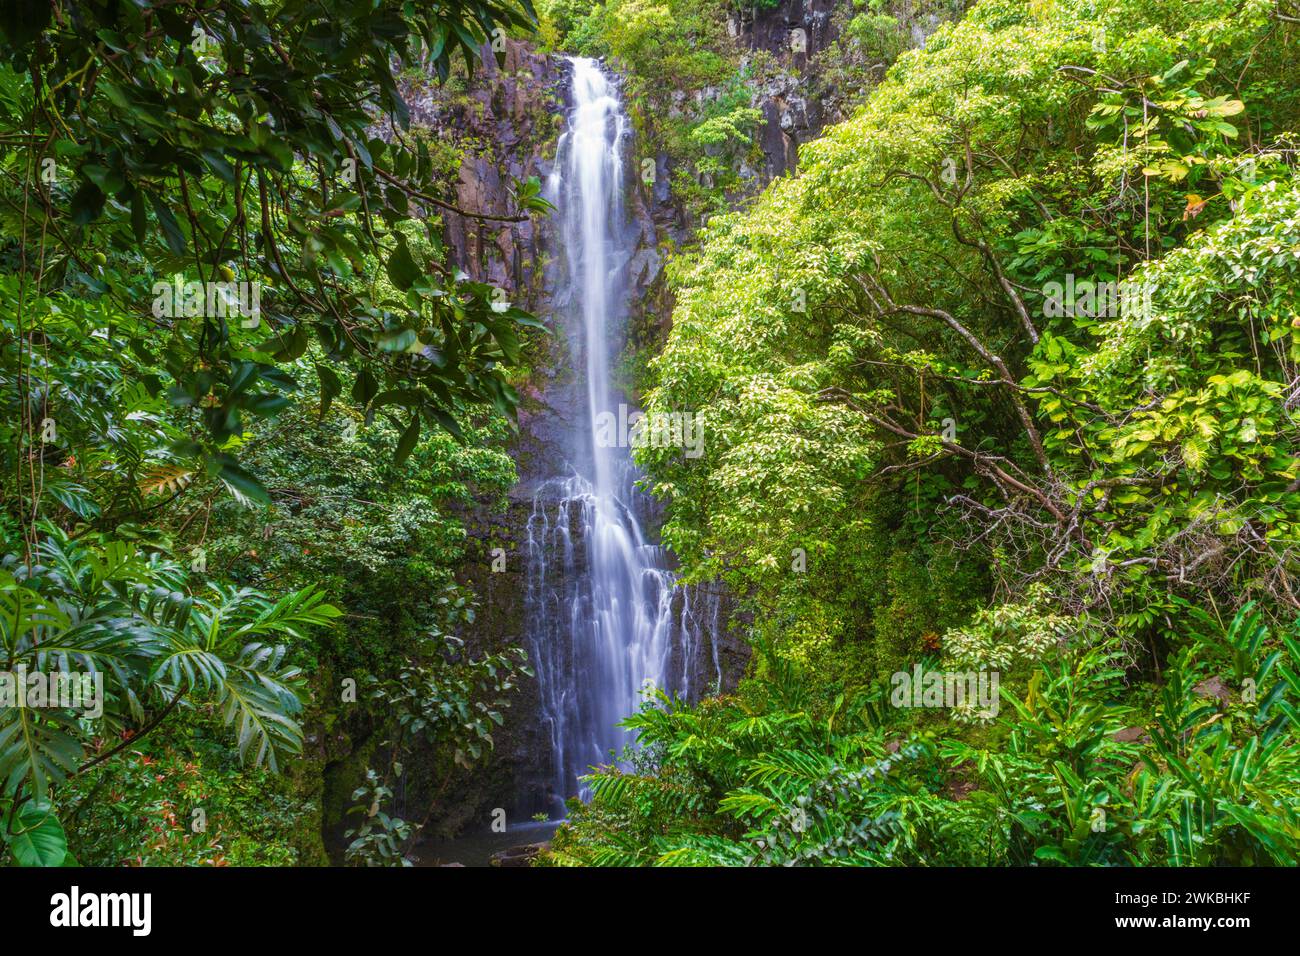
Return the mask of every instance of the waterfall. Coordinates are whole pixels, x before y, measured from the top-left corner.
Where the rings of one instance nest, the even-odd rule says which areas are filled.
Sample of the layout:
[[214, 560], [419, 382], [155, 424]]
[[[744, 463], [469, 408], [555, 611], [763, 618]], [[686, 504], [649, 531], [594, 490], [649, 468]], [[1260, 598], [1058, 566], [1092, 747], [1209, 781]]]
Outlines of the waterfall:
[[577, 385], [585, 388], [585, 412], [574, 415], [570, 444], [573, 457], [553, 479], [538, 486], [527, 530], [526, 627], [552, 750], [550, 780], [544, 793], [530, 795], [529, 805], [563, 813], [563, 800], [575, 794], [587, 797], [577, 778], [594, 765], [606, 764], [633, 740], [617, 723], [640, 707], [644, 689], [651, 686], [690, 696], [692, 665], [701, 648], [701, 635], [716, 624], [716, 608], [700, 607], [698, 597], [678, 585], [663, 549], [646, 538], [638, 512], [648, 504], [634, 485], [638, 477], [629, 449], [597, 427], [602, 417], [626, 414], [626, 401], [611, 384], [611, 368], [625, 327], [630, 290], [626, 270], [632, 249], [624, 206], [623, 156], [630, 130], [614, 84], [593, 59], [572, 58], [571, 109], [547, 192], [558, 207], [567, 273], [553, 299], [568, 308]]

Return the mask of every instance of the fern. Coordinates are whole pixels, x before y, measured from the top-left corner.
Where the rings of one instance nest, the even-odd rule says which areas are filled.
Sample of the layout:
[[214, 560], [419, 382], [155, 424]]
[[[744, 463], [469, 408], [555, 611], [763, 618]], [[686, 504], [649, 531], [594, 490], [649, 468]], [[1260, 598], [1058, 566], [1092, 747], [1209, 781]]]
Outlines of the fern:
[[[235, 732], [241, 758], [276, 769], [285, 754], [301, 751], [302, 732], [294, 717], [301, 709], [301, 672], [287, 662], [287, 647], [277, 641], [302, 638], [310, 628], [328, 625], [340, 614], [310, 587], [273, 601], [254, 591], [214, 589], [211, 597], [190, 593], [183, 569], [157, 555], [143, 555], [133, 544], [112, 541], [98, 547], [75, 542], [50, 527], [31, 565], [12, 564], [0, 574], [0, 639], [10, 670], [20, 665], [30, 672], [84, 672], [103, 678], [106, 702], [120, 709], [104, 713], [110, 725], [144, 720], [150, 706], [163, 714], [183, 698], [210, 698]], [[87, 753], [88, 737], [72, 711], [0, 707], [0, 798], [12, 799], [23, 792], [41, 799], [67, 775], [77, 772]]]

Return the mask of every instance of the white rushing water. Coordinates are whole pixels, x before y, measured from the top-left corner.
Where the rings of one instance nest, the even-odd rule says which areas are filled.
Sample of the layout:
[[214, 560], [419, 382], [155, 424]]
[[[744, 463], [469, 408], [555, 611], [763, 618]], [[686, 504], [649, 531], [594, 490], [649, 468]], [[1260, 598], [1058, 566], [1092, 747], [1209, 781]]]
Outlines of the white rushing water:
[[623, 156], [629, 129], [614, 85], [593, 59], [572, 58], [571, 110], [549, 187], [561, 218], [568, 287], [555, 298], [570, 305], [581, 342], [570, 343], [584, 359], [573, 372], [585, 379], [586, 415], [577, 414], [569, 472], [538, 488], [528, 529], [527, 629], [552, 747], [551, 782], [531, 802], [550, 811], [561, 810], [564, 798], [584, 793], [578, 778], [592, 766], [608, 763], [632, 738], [616, 725], [638, 708], [649, 685], [690, 696], [691, 672], [705, 624], [716, 627], [716, 606], [693, 608], [693, 595], [678, 585], [662, 548], [648, 542], [636, 513], [642, 502], [634, 483], [638, 477], [627, 447], [604, 447], [596, 440], [598, 416], [614, 414], [625, 400], [612, 386], [610, 371], [626, 320], [629, 294], [626, 267], [631, 252], [623, 201]]

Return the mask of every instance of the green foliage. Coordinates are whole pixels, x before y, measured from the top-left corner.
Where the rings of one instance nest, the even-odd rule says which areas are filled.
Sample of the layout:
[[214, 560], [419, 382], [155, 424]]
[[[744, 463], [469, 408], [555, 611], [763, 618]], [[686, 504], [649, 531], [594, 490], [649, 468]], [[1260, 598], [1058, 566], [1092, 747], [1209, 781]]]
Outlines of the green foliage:
[[[630, 68], [634, 95], [646, 94], [656, 103], [672, 96], [673, 90], [689, 90], [725, 79], [731, 71], [728, 61], [722, 4], [707, 0], [617, 0], [592, 7], [588, 17], [599, 18], [598, 25], [586, 29], [593, 38], [579, 51], [587, 55], [610, 55]], [[671, 81], [668, 85], [655, 88], [656, 81]]]
[[[920, 567], [934, 566], [936, 541], [991, 571], [1000, 597], [1018, 601], [1032, 581], [1044, 582], [1058, 615], [1092, 614], [1103, 631], [1150, 645], [1182, 631], [1176, 599], [1236, 605], [1257, 596], [1273, 620], [1296, 603], [1299, 420], [1295, 410], [1299, 179], [1285, 160], [1300, 107], [1294, 95], [1272, 96], [1294, 59], [1296, 39], [1265, 3], [1182, 6], [1114, 0], [1106, 3], [982, 3], [899, 60], [859, 113], [802, 150], [800, 175], [774, 183], [749, 211], [712, 219], [698, 251], [673, 262], [676, 303], [668, 344], [653, 364], [649, 411], [690, 409], [706, 421], [706, 456], [688, 460], [671, 448], [638, 453], [670, 515], [663, 533], [694, 579], [721, 576], [779, 633], [804, 646], [870, 639], [890, 669], [923, 649], [842, 578], [874, 531], [921, 542]], [[1129, 296], [1110, 312], [1090, 307], [1082, 291], [1053, 298], [1051, 283], [1072, 288], [1123, 280]], [[961, 624], [961, 600], [934, 631]], [[798, 549], [808, 555], [804, 573], [788, 557]]]
[[82, 864], [104, 866], [216, 866], [293, 865], [302, 861], [293, 847], [296, 829], [310, 820], [310, 808], [295, 793], [288, 777], [242, 766], [221, 739], [219, 718], [212, 708], [205, 706], [188, 711], [132, 745], [119, 756], [71, 779], [62, 800], [71, 847]]
[[[465, 649], [465, 642], [453, 631], [474, 624], [475, 606], [457, 585], [449, 585], [437, 600], [437, 622], [406, 649], [407, 658], [391, 675], [367, 677], [364, 692], [376, 718], [375, 731], [385, 736], [381, 746], [389, 761], [382, 773], [367, 767], [367, 783], [354, 792], [351, 799], [363, 801], [346, 812], [350, 815], [361, 814], [359, 826], [346, 834], [352, 839], [344, 858], [353, 865], [409, 865], [404, 853], [441, 806], [440, 802], [458, 778], [458, 772], [472, 770], [483, 765], [494, 745], [493, 731], [504, 723], [502, 711], [508, 707], [521, 679], [532, 675], [526, 652], [518, 646], [472, 658]], [[423, 796], [427, 809], [422, 822], [413, 824], [380, 810], [392, 797], [391, 787], [400, 782], [406, 793], [404, 759], [418, 749], [442, 757], [431, 793]]]
[[379, 777], [373, 769], [368, 769], [365, 784], [357, 788], [352, 795], [352, 799], [360, 802], [348, 811], [350, 815], [357, 815], [360, 821], [356, 827], [347, 831], [346, 835], [351, 841], [345, 853], [345, 858], [350, 865], [409, 867], [413, 864], [404, 856], [403, 849], [413, 830], [407, 822], [386, 812], [382, 807], [394, 797], [392, 791], [381, 783]]
[[[393, 750], [399, 754], [419, 742], [451, 755], [454, 763], [467, 769], [479, 763], [493, 744], [492, 730], [505, 722], [500, 711], [509, 706], [511, 694], [521, 677], [532, 677], [524, 650], [516, 648], [470, 660], [464, 653], [464, 640], [436, 626], [415, 645], [411, 659], [392, 676], [382, 679], [372, 676], [367, 683], [368, 696], [391, 730]], [[474, 608], [453, 585], [439, 599], [447, 626], [474, 623]]]
[[[461, 147], [412, 127], [403, 89], [472, 72], [489, 37], [532, 29], [529, 0], [424, 6], [392, 2], [268, 6], [242, 0], [120, 5], [62, 0], [0, 19], [0, 430], [0, 540], [4, 669], [85, 674], [105, 680], [104, 715], [90, 718], [60, 707], [0, 709], [0, 797], [6, 860], [27, 864], [77, 858], [94, 864], [258, 864], [320, 859], [321, 824], [319, 751], [297, 766], [292, 783], [265, 776], [302, 750], [304, 721], [316, 742], [395, 730], [395, 749], [417, 741], [439, 762], [479, 762], [523, 665], [516, 650], [457, 654], [457, 638], [436, 629], [443, 594], [466, 550], [465, 512], [500, 507], [515, 470], [501, 450], [511, 431], [524, 330], [540, 324], [448, 263], [440, 213], [511, 223], [550, 211], [535, 177], [510, 184], [511, 209], [490, 217], [455, 205]], [[338, 709], [334, 673], [370, 674], [375, 700], [389, 708], [374, 727]], [[216, 723], [232, 730], [240, 763], [224, 761], [214, 745]], [[211, 830], [190, 829], [189, 809], [213, 815]]]
[[6, 835], [7, 849], [16, 865], [27, 867], [54, 867], [75, 864], [75, 859], [69, 852], [66, 834], [52, 806], [46, 801], [29, 801], [14, 810], [10, 808], [8, 829]]
[[[84, 675], [96, 682], [94, 696], [83, 703], [100, 711], [85, 719], [73, 707], [0, 707], [0, 793], [12, 825], [23, 806], [42, 807], [42, 818], [6, 828], [6, 838], [52, 831], [50, 797], [68, 776], [83, 773], [118, 752], [125, 744], [94, 754], [103, 731], [141, 723], [146, 733], [182, 703], [208, 702], [235, 733], [241, 759], [275, 768], [285, 756], [301, 750], [302, 732], [294, 717], [301, 708], [299, 670], [287, 662], [285, 641], [302, 638], [307, 629], [329, 624], [340, 613], [310, 587], [273, 601], [250, 589], [191, 589], [179, 565], [124, 541], [73, 541], [51, 528], [28, 563], [9, 556], [0, 577], [0, 642], [7, 671], [42, 677]], [[17, 860], [33, 859], [26, 844], [12, 848]]]
[[738, 143], [745, 144], [749, 142], [753, 130], [762, 120], [762, 112], [748, 107], [740, 107], [725, 114], [708, 118], [691, 130], [690, 137], [697, 144], [706, 148], [727, 149]]
[[[809, 710], [804, 676], [778, 663], [772, 679], [752, 682], [739, 697], [706, 701], [693, 708], [662, 697], [629, 721], [645, 749], [628, 771], [604, 770], [589, 778], [594, 794], [589, 806], [571, 805], [571, 822], [557, 834], [547, 865], [1296, 865], [1300, 828], [1296, 797], [1300, 791], [1299, 625], [1282, 634], [1260, 633], [1257, 615], [1194, 644], [1165, 670], [1166, 685], [1145, 714], [1125, 701], [1124, 671], [1107, 649], [1054, 650], [1016, 690], [1003, 686], [1004, 713], [982, 739], [924, 729], [881, 706], [879, 692], [838, 697], [830, 706]], [[1248, 661], [1257, 682], [1222, 700], [1196, 690], [1208, 662], [1226, 649], [1252, 646]], [[1125, 731], [1133, 720], [1147, 721], [1147, 730]]]
[[574, 31], [583, 27], [592, 20], [593, 11], [600, 5], [593, 0], [542, 0], [537, 6], [542, 36], [553, 44], [561, 42], [566, 38], [574, 39]]
[[899, 22], [895, 17], [885, 14], [875, 14], [865, 12], [857, 14], [847, 22], [844, 28], [844, 35], [846, 39], [861, 45], [869, 54], [888, 59], [892, 59], [902, 52], [906, 45], [906, 39]]
[[[103, 296], [116, 312], [112, 334], [148, 368], [140, 383], [186, 414], [183, 439], [170, 443], [175, 456], [226, 479], [238, 493], [264, 500], [263, 486], [234, 462], [223, 445], [249, 421], [288, 407], [299, 385], [285, 367], [316, 342], [332, 367], [320, 380], [323, 403], [339, 395], [350, 376], [350, 397], [361, 406], [403, 408], [410, 445], [425, 426], [452, 429], [457, 408], [486, 401], [509, 413], [518, 399], [504, 371], [518, 360], [519, 328], [536, 322], [517, 308], [496, 309], [491, 288], [456, 275], [440, 258], [439, 210], [453, 208], [425, 140], [405, 138], [410, 113], [398, 90], [395, 72], [421, 62], [446, 79], [454, 55], [473, 63], [480, 43], [495, 31], [530, 27], [531, 7], [487, 0], [472, 5], [329, 2], [274, 10], [245, 0], [211, 0], [194, 11], [144, 4], [108, 5], [68, 0], [39, 7], [23, 29], [0, 39], [0, 122], [18, 133], [0, 143], [0, 218], [9, 266], [28, 282], [17, 314], [19, 351], [35, 353], [35, 323], [47, 295]], [[166, 308], [172, 280], [237, 282], [260, 288], [260, 312], [239, 319], [210, 304], [188, 312]], [[64, 414], [64, 405], [29, 389], [34, 410], [20, 422], [30, 442], [36, 422]], [[535, 182], [517, 187], [518, 216], [546, 209]], [[435, 253], [426, 257], [411, 240], [423, 234]], [[377, 135], [376, 116], [384, 117], [391, 135]]]
[[188, 549], [205, 548], [209, 567], [240, 580], [274, 580], [287, 587], [314, 582], [329, 590], [331, 598], [354, 615], [347, 633], [323, 634], [303, 666], [312, 668], [321, 657], [349, 671], [385, 672], [395, 665], [407, 635], [422, 634], [438, 598], [466, 551], [465, 510], [477, 505], [489, 511], [501, 507], [516, 470], [502, 448], [510, 429], [500, 415], [462, 415], [458, 420], [464, 444], [444, 433], [424, 441], [401, 466], [390, 454], [399, 441], [403, 425], [381, 414], [370, 420], [334, 407], [322, 416], [308, 409], [287, 411], [284, 418], [251, 432], [243, 447], [247, 462], [269, 481], [271, 507], [252, 511], [230, 500], [211, 501], [212, 486], [199, 486], [186, 494], [193, 499], [179, 538]]
[[958, 668], [991, 669], [1006, 672], [1023, 663], [1037, 661], [1056, 646], [1066, 644], [1082, 631], [1082, 623], [1051, 611], [1051, 596], [1041, 586], [1032, 586], [1022, 602], [1000, 604], [978, 611], [967, 624], [949, 631], [943, 636], [942, 643], [949, 662]]

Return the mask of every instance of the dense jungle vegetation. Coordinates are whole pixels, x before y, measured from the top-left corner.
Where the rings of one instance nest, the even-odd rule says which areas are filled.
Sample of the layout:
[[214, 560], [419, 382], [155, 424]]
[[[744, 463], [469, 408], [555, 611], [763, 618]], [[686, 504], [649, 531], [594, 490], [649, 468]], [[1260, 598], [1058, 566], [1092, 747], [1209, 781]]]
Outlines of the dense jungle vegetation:
[[[1296, 865], [1300, 860], [1300, 10], [1290, 0], [980, 0], [971, 4], [852, 0], [836, 6], [834, 41], [798, 62], [740, 44], [728, 24], [760, 18], [776, 4], [697, 0], [453, 0], [435, 5], [384, 0], [15, 0], [0, 15], [0, 496], [0, 672], [97, 674], [104, 713], [0, 705], [0, 861], [14, 865], [284, 865], [324, 863], [330, 838], [350, 865], [402, 865], [450, 792], [492, 764], [494, 734], [532, 671], [522, 649], [471, 650], [479, 598], [465, 576], [471, 515], [500, 512], [517, 477], [511, 445], [546, 323], [460, 271], [444, 245], [443, 216], [477, 216], [457, 206], [457, 154], [409, 125], [403, 78], [428, 74], [464, 88], [499, 36], [604, 59], [622, 75], [639, 157], [661, 155], [690, 238], [669, 257], [667, 312], [646, 316], [633, 377], [646, 410], [702, 415], [706, 454], [647, 447], [637, 453], [687, 582], [722, 582], [736, 603], [729, 627], [754, 650], [737, 691], [690, 702], [657, 692], [628, 721], [642, 745], [592, 773], [540, 865]], [[755, 92], [794, 76], [832, 124], [799, 150], [798, 172], [762, 182]], [[992, 697], [954, 702], [897, 688], [926, 674], [972, 675]], [[511, 182], [512, 211], [476, 218], [487, 229], [550, 214], [539, 181]], [[346, 726], [351, 783], [328, 793], [321, 769]], [[922, 12], [936, 18], [921, 47], [909, 29]]]
[[[94, 722], [62, 710], [0, 709], [0, 795], [7, 859], [20, 864], [323, 863], [319, 759], [302, 761], [304, 725], [326, 735], [348, 705], [368, 707], [375, 765], [358, 779], [351, 859], [399, 862], [412, 827], [377, 810], [402, 774], [401, 757], [418, 740], [445, 754], [443, 776], [482, 757], [512, 681], [526, 669], [515, 653], [471, 659], [458, 650], [456, 631], [473, 620], [473, 601], [452, 577], [465, 540], [458, 508], [495, 502], [515, 478], [505, 447], [522, 331], [537, 321], [464, 278], [443, 257], [437, 210], [456, 208], [426, 140], [407, 135], [398, 75], [415, 67], [444, 77], [478, 58], [480, 41], [497, 29], [532, 29], [527, 9], [488, 2], [418, 10], [396, 3], [83, 3], [6, 4], [0, 85], [3, 250], [4, 552], [0, 625], [8, 671], [78, 671], [103, 675], [103, 716]], [[543, 208], [535, 182], [521, 182], [512, 220]], [[384, 139], [374, 125], [385, 113], [396, 131]]]
[[[800, 175], [778, 181], [749, 209], [712, 218], [696, 250], [674, 262], [677, 303], [666, 345], [651, 366], [650, 410], [698, 409], [707, 420], [709, 453], [695, 462], [668, 448], [643, 452], [653, 490], [670, 505], [664, 535], [696, 580], [720, 576], [744, 600], [758, 664], [740, 694], [691, 706], [664, 699], [632, 720], [647, 745], [634, 771], [595, 774], [596, 798], [557, 840], [552, 862], [682, 864], [829, 862], [876, 864], [1295, 863], [1300, 852], [1297, 745], [1300, 364], [1300, 218], [1295, 135], [1300, 99], [1296, 25], [1273, 3], [983, 2], [898, 61], [856, 114], [802, 151]], [[1000, 715], [891, 707], [890, 676], [921, 663], [950, 672], [999, 672]], [[1144, 295], [1108, 312], [1083, 284], [1126, 283]]]

